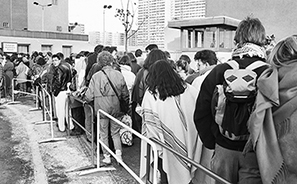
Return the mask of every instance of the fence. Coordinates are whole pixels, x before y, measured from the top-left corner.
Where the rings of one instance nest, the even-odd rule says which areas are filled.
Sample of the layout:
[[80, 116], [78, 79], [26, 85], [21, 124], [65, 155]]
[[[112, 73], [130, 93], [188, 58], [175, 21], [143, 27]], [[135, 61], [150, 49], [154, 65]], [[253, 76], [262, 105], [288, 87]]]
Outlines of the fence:
[[67, 139], [63, 137], [61, 138], [55, 138], [54, 136], [53, 123], [54, 123], [52, 115], [53, 115], [53, 109], [52, 105], [53, 105], [52, 101], [52, 97], [48, 92], [46, 89], [46, 85], [42, 85], [41, 87], [40, 85], [41, 91], [41, 99], [43, 114], [43, 121], [37, 122], [34, 123], [37, 125], [46, 123], [50, 123], [51, 134], [51, 138], [40, 141], [38, 142], [41, 143], [54, 142], [66, 140]]
[[20, 102], [16, 101], [15, 100], [15, 99], [14, 95], [17, 94], [24, 94], [31, 95], [35, 97], [35, 108], [31, 109], [30, 110], [30, 111], [39, 110], [40, 110], [38, 103], [40, 100], [41, 102], [41, 96], [39, 94], [39, 86], [36, 86], [35, 89], [35, 93], [30, 93], [25, 91], [15, 90], [15, 83], [16, 85], [17, 81], [30, 82], [33, 84], [34, 81], [33, 80], [21, 79], [13, 78], [12, 81], [11, 85], [12, 87], [12, 101], [7, 104], [15, 104]]
[[[93, 128], [94, 120], [94, 116], [93, 111], [94, 113], [92, 106], [88, 104], [84, 101], [70, 94], [68, 94], [67, 101], [68, 101], [67, 106], [68, 104], [68, 123], [69, 125], [71, 121], [73, 122], [86, 132], [84, 133], [91, 135], [91, 140], [94, 140], [94, 126]], [[88, 108], [90, 109], [92, 124], [91, 128], [91, 132], [87, 131], [79, 122], [72, 117], [71, 109], [74, 107], [78, 107], [79, 106], [83, 106], [84, 108]], [[91, 165], [89, 166], [82, 167], [66, 171], [67, 172], [74, 172], [84, 170], [91, 169], [96, 167], [94, 157], [95, 150], [94, 141], [91, 141]], [[69, 136], [69, 129], [67, 129], [68, 134]]]
[[[112, 116], [100, 109], [97, 112], [97, 138], [99, 138], [100, 132], [100, 117], [100, 113], [104, 115], [115, 122], [116, 123], [130, 131], [135, 135], [150, 145], [152, 149], [154, 157], [153, 168], [153, 184], [157, 184], [157, 168], [158, 160], [157, 149], [156, 144], [149, 139], [145, 137], [131, 128]], [[102, 171], [113, 170], [114, 170], [114, 168], [110, 168], [104, 167], [105, 168], [100, 168], [100, 145], [104, 147], [117, 161], [119, 163], [136, 179], [139, 183], [145, 184], [145, 182], [141, 180], [141, 178], [134, 173], [130, 167], [121, 160], [117, 159], [117, 158], [114, 152], [99, 139], [97, 139], [97, 166], [95, 169], [83, 171], [79, 175], [84, 175]]]
[[[210, 170], [198, 163], [191, 159], [187, 157], [186, 157], [173, 149], [167, 145], [163, 143], [157, 139], [156, 138], [152, 138], [149, 140], [151, 140], [155, 143], [161, 146], [165, 149], [169, 151], [175, 155], [179, 157], [196, 167], [204, 172], [212, 178], [224, 184], [231, 184], [230, 182], [219, 176]], [[148, 157], [149, 159], [149, 156]]]

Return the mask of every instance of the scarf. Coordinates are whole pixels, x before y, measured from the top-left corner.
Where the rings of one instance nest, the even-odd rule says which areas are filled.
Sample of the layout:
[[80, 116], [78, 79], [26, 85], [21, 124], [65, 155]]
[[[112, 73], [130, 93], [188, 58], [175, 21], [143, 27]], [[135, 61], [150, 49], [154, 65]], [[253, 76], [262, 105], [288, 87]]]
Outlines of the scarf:
[[274, 117], [275, 123], [278, 130], [278, 134], [280, 138], [281, 137], [289, 131], [289, 122], [290, 124], [289, 118], [297, 108], [297, 62], [294, 62], [287, 65], [283, 66], [282, 66], [278, 69], [279, 89], [280, 106], [276, 109], [275, 108]]
[[265, 70], [259, 78], [257, 84], [258, 88], [258, 92], [255, 103], [256, 107], [250, 117], [247, 125], [250, 133], [250, 137], [244, 149], [244, 153], [250, 151], [250, 149], [254, 149], [256, 153], [263, 184], [280, 183], [284, 182], [286, 177], [287, 169], [285, 165], [284, 160], [280, 148], [277, 135], [272, 112], [272, 108], [279, 105], [277, 70], [274, 68], [270, 68], [267, 70]]
[[232, 54], [232, 58], [235, 57], [243, 58], [243, 56], [255, 57], [259, 57], [265, 59], [267, 58], [265, 48], [252, 43], [246, 43], [240, 47], [237, 44], [237, 47], [233, 50]]

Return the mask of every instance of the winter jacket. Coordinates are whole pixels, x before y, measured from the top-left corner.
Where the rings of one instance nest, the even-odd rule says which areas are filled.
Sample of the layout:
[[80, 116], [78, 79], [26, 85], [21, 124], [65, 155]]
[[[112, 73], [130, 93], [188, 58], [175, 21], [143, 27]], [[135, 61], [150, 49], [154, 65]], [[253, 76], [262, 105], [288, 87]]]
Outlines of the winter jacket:
[[65, 62], [61, 62], [58, 66], [54, 68], [55, 72], [54, 70], [53, 85], [53, 90], [54, 96], [56, 96], [58, 95], [60, 91], [66, 91], [67, 89], [67, 83], [71, 83], [72, 81], [72, 73], [70, 64], [69, 64]]
[[[94, 105], [95, 112], [96, 114], [99, 109], [101, 109], [106, 112], [115, 117], [119, 117], [123, 115], [120, 111], [120, 105], [119, 100], [105, 75], [102, 71], [99, 71], [92, 76], [89, 86], [85, 94], [85, 95], [84, 99], [89, 102], [93, 101], [94, 99]], [[105, 72], [116, 89], [119, 96], [127, 102], [129, 102], [129, 93], [123, 76], [122, 73], [114, 69], [110, 66], [106, 66], [101, 69], [105, 71]], [[100, 114], [100, 118], [105, 118], [105, 116], [101, 115]]]
[[4, 65], [3, 72], [4, 70], [4, 72], [10, 79], [11, 80], [13, 79], [15, 71], [15, 69], [14, 64], [10, 61], [8, 59]]

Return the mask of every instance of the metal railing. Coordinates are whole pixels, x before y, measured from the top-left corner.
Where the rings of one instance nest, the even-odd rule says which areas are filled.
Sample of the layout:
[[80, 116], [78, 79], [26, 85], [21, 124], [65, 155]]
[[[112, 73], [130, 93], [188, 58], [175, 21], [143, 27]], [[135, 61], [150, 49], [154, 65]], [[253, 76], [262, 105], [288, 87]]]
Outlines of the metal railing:
[[10, 104], [14, 104], [19, 103], [21, 102], [15, 101], [15, 99], [14, 95], [17, 94], [24, 94], [31, 95], [35, 97], [35, 108], [29, 110], [31, 111], [38, 110], [42, 110], [39, 107], [38, 102], [41, 101], [40, 97], [38, 93], [39, 92], [39, 88], [37, 85], [35, 88], [35, 93], [30, 93], [25, 91], [15, 90], [15, 84], [17, 81], [30, 82], [33, 84], [34, 81], [33, 80], [21, 79], [13, 78], [12, 81], [11, 85], [12, 87], [12, 98], [11, 102], [7, 103]]
[[[67, 172], [75, 172], [84, 170], [91, 169], [96, 167], [95, 162], [94, 156], [95, 154], [94, 137], [94, 125], [93, 127], [94, 121], [94, 116], [93, 111], [94, 113], [93, 107], [85, 101], [82, 100], [70, 94], [68, 94], [68, 104], [67, 102], [68, 108], [68, 115], [67, 120], [68, 118], [68, 123], [69, 125], [71, 121], [73, 122], [86, 132], [85, 133], [91, 136], [91, 165], [78, 168], [69, 170], [65, 171]], [[71, 99], [78, 103], [85, 108], [85, 107], [90, 109], [92, 125], [91, 123], [91, 133], [76, 120], [73, 117], [71, 112], [72, 106], [71, 102], [73, 101]], [[67, 127], [68, 136], [70, 135], [69, 130]], [[66, 126], [69, 127], [71, 126]]]
[[233, 184], [231, 183], [225, 179], [219, 176], [212, 171], [198, 163], [191, 159], [187, 157], [186, 157], [172, 148], [165, 144], [159, 140], [155, 138], [151, 138], [150, 140], [159, 145], [163, 148], [169, 151], [173, 154], [179, 157], [196, 167], [201, 170], [206, 174], [217, 181], [218, 181], [224, 184]]
[[52, 142], [63, 141], [67, 139], [65, 137], [57, 138], [54, 137], [54, 127], [53, 123], [56, 121], [53, 121], [53, 116], [52, 118], [53, 112], [52, 101], [52, 97], [46, 89], [46, 85], [42, 85], [41, 88], [41, 101], [43, 109], [43, 121], [33, 123], [36, 125], [44, 124], [46, 123], [50, 123], [51, 137], [51, 138], [40, 141], [37, 143], [43, 143]]
[[156, 144], [149, 139], [139, 133], [109, 114], [104, 111], [100, 109], [97, 112], [97, 166], [95, 169], [83, 171], [79, 174], [82, 175], [89, 174], [97, 172], [111, 170], [115, 170], [115, 168], [111, 168], [105, 167], [100, 168], [100, 144], [104, 148], [115, 158], [118, 163], [122, 165], [122, 167], [126, 169], [135, 180], [142, 184], [146, 184], [145, 183], [125, 162], [117, 158], [117, 157], [113, 151], [99, 139], [98, 140], [100, 133], [100, 113], [104, 115], [108, 118], [112, 120], [116, 123], [130, 131], [135, 135], [141, 139], [141, 140], [146, 142], [151, 146], [153, 153], [154, 157], [153, 166], [153, 184], [157, 184], [157, 172], [158, 156]]

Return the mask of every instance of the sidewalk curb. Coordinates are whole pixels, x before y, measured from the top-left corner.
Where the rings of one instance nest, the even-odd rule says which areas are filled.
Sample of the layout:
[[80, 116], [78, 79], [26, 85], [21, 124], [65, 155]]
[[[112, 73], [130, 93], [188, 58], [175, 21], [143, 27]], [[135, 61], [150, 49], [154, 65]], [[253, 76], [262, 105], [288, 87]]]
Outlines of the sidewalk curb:
[[[29, 143], [32, 153], [32, 162], [34, 166], [34, 183], [37, 184], [48, 184], [48, 182], [46, 172], [42, 158], [39, 147], [38, 141], [38, 137], [35, 132], [34, 129], [34, 124], [30, 123], [26, 123], [24, 126], [26, 129], [28, 135]], [[21, 115], [23, 114], [16, 108], [12, 106], [14, 105], [5, 105], [5, 106], [19, 117], [22, 118], [20, 117], [25, 118], [21, 121], [26, 122], [31, 122], [32, 120], [27, 119]]]

